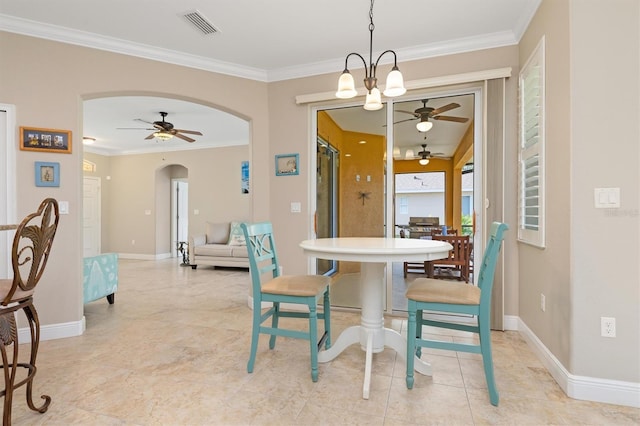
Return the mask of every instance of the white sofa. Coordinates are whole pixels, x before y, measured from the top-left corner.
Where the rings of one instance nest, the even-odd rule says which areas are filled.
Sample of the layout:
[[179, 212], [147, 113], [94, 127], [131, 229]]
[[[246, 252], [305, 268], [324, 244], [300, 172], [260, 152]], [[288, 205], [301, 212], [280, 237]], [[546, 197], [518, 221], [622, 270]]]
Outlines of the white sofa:
[[194, 270], [200, 265], [227, 267], [249, 268], [249, 261], [244, 236], [240, 227], [240, 222], [233, 222], [215, 223], [207, 222], [205, 234], [193, 235], [189, 237], [189, 262]]

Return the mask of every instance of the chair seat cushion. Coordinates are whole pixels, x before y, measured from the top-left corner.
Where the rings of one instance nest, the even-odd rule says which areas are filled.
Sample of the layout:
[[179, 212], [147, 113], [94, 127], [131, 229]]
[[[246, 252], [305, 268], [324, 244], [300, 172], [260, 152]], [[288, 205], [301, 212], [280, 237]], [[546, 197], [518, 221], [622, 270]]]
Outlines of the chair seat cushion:
[[426, 278], [420, 278], [413, 281], [409, 286], [405, 295], [409, 299], [421, 302], [474, 305], [479, 305], [481, 290], [474, 285], [455, 281], [442, 280]]
[[[13, 279], [0, 279], [0, 301], [4, 299], [7, 295], [11, 289], [13, 283]], [[17, 301], [25, 299], [33, 295], [34, 293], [34, 289], [28, 291], [24, 291], [17, 287], [15, 292], [11, 300], [13, 301]]]
[[323, 292], [325, 288], [330, 285], [330, 277], [319, 275], [293, 275], [289, 276], [279, 276], [269, 281], [262, 286], [262, 293], [298, 296], [314, 296]]

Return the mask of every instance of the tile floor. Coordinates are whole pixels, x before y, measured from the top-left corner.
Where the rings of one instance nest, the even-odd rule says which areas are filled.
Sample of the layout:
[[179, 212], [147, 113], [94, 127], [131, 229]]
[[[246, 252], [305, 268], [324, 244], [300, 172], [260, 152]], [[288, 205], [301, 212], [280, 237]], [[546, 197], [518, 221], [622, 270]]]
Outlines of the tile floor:
[[[267, 337], [261, 338], [254, 374], [247, 374], [246, 367], [249, 351], [251, 313], [247, 306], [248, 272], [244, 270], [180, 267], [174, 259], [159, 262], [120, 260], [120, 283], [115, 305], [108, 305], [105, 299], [85, 305], [86, 332], [78, 337], [41, 342], [34, 391], [35, 399], [45, 392], [54, 399], [47, 413], [39, 414], [26, 408], [23, 387], [14, 396], [13, 425], [199, 425], [254, 424], [336, 425], [355, 424], [378, 425], [472, 425], [495, 424], [522, 425], [636, 425], [640, 423], [640, 409], [574, 400], [566, 397], [517, 332], [493, 332], [496, 376], [501, 398], [499, 408], [489, 404], [480, 358], [476, 355], [428, 350], [422, 353], [433, 365], [433, 377], [417, 375], [415, 388], [410, 391], [405, 388], [404, 363], [391, 349], [375, 355], [370, 400], [361, 399], [364, 353], [353, 345], [330, 363], [320, 364], [319, 380], [314, 384], [310, 378], [307, 342], [280, 338], [274, 351], [267, 350]], [[332, 316], [334, 339], [345, 327], [358, 323], [359, 313], [333, 311]], [[405, 322], [402, 317], [388, 317], [387, 326], [401, 330]], [[465, 339], [464, 335], [458, 334], [444, 338]]]

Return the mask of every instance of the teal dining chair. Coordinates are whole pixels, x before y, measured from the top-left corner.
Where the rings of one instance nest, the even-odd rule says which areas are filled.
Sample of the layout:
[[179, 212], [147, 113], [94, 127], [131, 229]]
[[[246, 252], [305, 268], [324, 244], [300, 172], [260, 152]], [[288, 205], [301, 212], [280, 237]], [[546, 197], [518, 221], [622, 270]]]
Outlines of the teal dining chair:
[[[318, 380], [318, 351], [324, 345], [327, 350], [331, 344], [330, 315], [330, 300], [329, 296], [330, 278], [322, 275], [281, 275], [273, 234], [271, 222], [262, 222], [251, 224], [245, 223], [241, 224], [247, 246], [253, 294], [253, 320], [250, 358], [247, 367], [249, 373], [253, 372], [260, 333], [270, 335], [269, 348], [274, 349], [277, 336], [304, 339], [310, 341], [311, 375], [313, 382]], [[279, 318], [308, 318], [308, 331], [289, 329], [279, 327]], [[280, 303], [305, 305], [309, 311], [282, 310]], [[318, 319], [324, 319], [324, 333], [318, 340]], [[263, 312], [263, 302], [269, 302], [273, 304]], [[319, 313], [317, 307], [321, 298], [324, 310]], [[271, 327], [262, 324], [271, 317]]]
[[[480, 268], [477, 286], [461, 282], [422, 278], [414, 280], [409, 286], [406, 293], [408, 304], [406, 383], [408, 389], [412, 389], [414, 384], [414, 354], [419, 358], [423, 347], [481, 354], [491, 405], [498, 406], [499, 396], [495, 381], [492, 356], [490, 328], [491, 295], [498, 256], [503, 239], [503, 234], [509, 227], [503, 223], [495, 222], [491, 225], [489, 238]], [[479, 344], [467, 344], [422, 338], [423, 325], [471, 332], [479, 335]], [[451, 314], [464, 314], [476, 316], [476, 324], [463, 324], [441, 320], [428, 320], [423, 317], [423, 311]]]

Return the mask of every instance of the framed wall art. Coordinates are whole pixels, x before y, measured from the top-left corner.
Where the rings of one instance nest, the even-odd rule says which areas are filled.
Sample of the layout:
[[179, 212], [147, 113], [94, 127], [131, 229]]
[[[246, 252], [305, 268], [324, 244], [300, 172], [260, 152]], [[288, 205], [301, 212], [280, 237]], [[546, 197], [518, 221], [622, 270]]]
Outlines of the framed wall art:
[[55, 162], [35, 162], [35, 183], [37, 187], [60, 187], [60, 167], [59, 163]]
[[283, 155], [275, 155], [276, 176], [299, 175], [299, 154], [285, 154]]
[[47, 152], [71, 153], [72, 141], [71, 131], [64, 130], [24, 127], [20, 126], [20, 150]]
[[246, 194], [250, 193], [249, 192], [249, 162], [247, 161], [242, 161], [241, 164], [241, 193]]

